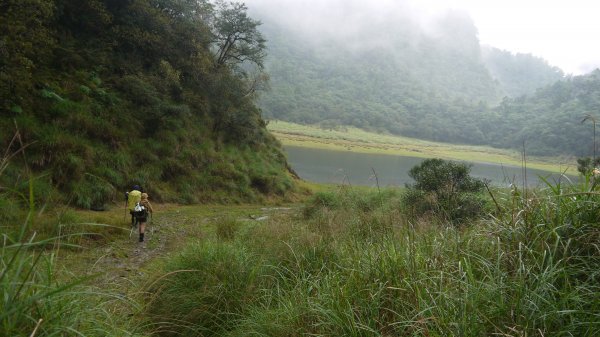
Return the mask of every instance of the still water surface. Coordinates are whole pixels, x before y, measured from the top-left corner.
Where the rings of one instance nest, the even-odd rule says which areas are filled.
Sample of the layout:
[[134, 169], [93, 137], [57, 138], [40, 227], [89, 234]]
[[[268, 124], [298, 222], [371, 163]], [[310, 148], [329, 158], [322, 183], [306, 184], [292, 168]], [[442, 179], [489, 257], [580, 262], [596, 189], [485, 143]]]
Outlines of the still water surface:
[[[380, 186], [403, 186], [414, 181], [408, 176], [408, 170], [422, 162], [423, 158], [376, 154], [368, 154], [345, 151], [336, 151], [289, 146], [285, 146], [289, 162], [293, 169], [305, 180], [320, 183], [328, 183], [376, 186], [373, 169], [376, 173]], [[495, 185], [508, 186], [512, 181], [521, 187], [523, 184], [523, 168], [498, 164], [478, 163], [472, 163], [471, 176], [489, 179]], [[551, 181], [557, 180], [560, 174], [553, 174], [546, 171], [527, 169], [527, 184], [532, 187], [541, 183], [539, 175]]]

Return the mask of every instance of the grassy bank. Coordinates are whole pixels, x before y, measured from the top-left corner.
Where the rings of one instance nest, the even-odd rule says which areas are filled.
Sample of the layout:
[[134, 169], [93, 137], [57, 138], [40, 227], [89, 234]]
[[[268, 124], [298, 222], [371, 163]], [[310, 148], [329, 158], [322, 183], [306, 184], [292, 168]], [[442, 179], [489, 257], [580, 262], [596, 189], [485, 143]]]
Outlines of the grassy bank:
[[178, 254], [165, 261], [162, 273], [149, 291], [155, 295], [148, 307], [147, 315], [157, 322], [153, 330], [160, 336], [474, 336], [490, 335], [513, 336], [597, 336], [600, 332], [600, 287], [600, 252], [596, 244], [600, 233], [594, 216], [599, 210], [598, 196], [584, 193], [589, 187], [550, 186], [547, 190], [521, 194], [520, 190], [494, 192], [497, 208], [492, 217], [485, 217], [462, 226], [450, 226], [434, 218], [408, 218], [402, 206], [402, 192], [391, 190], [360, 192], [347, 188], [319, 193], [295, 216], [272, 217], [262, 222], [244, 222], [229, 218], [214, 222], [214, 232], [194, 241]]
[[[271, 121], [267, 127], [270, 132], [285, 145], [298, 146], [334, 150], [384, 154], [428, 158], [437, 158], [499, 164], [518, 167], [522, 165], [522, 154], [515, 151], [478, 146], [459, 145], [433, 142], [404, 137], [378, 134], [351, 127], [345, 127], [339, 130], [327, 130], [316, 127], [296, 124], [280, 121]], [[565, 172], [577, 175], [575, 158], [541, 157], [527, 157], [527, 167], [553, 172]]]

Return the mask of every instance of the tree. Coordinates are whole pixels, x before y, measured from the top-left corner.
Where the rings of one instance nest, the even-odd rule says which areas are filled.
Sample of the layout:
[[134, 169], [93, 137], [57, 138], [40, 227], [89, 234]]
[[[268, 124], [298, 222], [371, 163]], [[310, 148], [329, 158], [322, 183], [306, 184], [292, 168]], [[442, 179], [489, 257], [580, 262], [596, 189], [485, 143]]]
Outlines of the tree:
[[483, 201], [479, 194], [483, 191], [485, 185], [484, 181], [470, 176], [470, 166], [463, 163], [457, 163], [440, 159], [426, 159], [421, 164], [414, 167], [407, 174], [416, 181], [413, 185], [407, 185], [408, 190], [404, 199], [405, 204], [415, 213], [433, 213], [452, 222], [462, 221], [479, 215], [483, 209]]
[[265, 40], [258, 28], [261, 22], [250, 18], [247, 13], [247, 8], [245, 4], [231, 2], [217, 1], [217, 9], [212, 26], [213, 26], [214, 42], [217, 50], [216, 64], [218, 68], [227, 65], [235, 67], [247, 62], [253, 63], [262, 69], [265, 56]]

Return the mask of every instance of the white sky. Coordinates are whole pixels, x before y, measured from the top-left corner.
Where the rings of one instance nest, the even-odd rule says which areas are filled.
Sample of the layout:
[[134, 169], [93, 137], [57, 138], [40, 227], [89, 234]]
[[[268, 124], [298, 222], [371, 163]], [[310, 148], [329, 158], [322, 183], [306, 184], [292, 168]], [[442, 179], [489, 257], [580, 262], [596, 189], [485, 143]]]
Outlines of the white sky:
[[515, 52], [530, 53], [545, 59], [552, 65], [560, 67], [568, 74], [579, 75], [600, 67], [600, 0], [594, 0], [435, 0], [421, 0], [418, 2], [428, 6], [433, 10], [451, 6], [466, 9], [471, 15], [479, 31], [479, 38], [482, 44], [486, 44]]

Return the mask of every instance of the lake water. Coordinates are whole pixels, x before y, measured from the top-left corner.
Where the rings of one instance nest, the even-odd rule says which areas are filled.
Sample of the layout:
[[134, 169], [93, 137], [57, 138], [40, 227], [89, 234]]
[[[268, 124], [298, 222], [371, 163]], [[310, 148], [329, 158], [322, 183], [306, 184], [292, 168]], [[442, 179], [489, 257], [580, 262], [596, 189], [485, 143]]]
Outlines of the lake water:
[[[403, 186], [414, 181], [408, 176], [408, 170], [422, 162], [423, 158], [376, 154], [369, 154], [346, 151], [336, 151], [289, 146], [285, 147], [290, 165], [304, 180], [321, 183], [327, 183], [376, 186], [373, 169], [376, 173], [380, 186]], [[522, 167], [506, 166], [497, 164], [479, 163], [468, 163], [473, 165], [470, 172], [472, 176], [491, 180], [492, 184], [500, 186], [507, 186], [514, 181], [518, 186], [523, 186]], [[559, 174], [553, 174], [546, 171], [527, 169], [527, 182], [529, 186], [535, 186], [541, 183], [539, 175], [552, 181], [558, 179]]]

